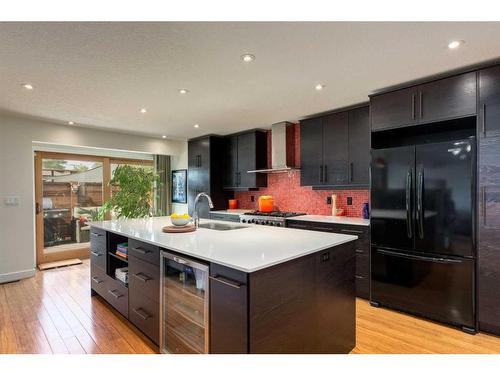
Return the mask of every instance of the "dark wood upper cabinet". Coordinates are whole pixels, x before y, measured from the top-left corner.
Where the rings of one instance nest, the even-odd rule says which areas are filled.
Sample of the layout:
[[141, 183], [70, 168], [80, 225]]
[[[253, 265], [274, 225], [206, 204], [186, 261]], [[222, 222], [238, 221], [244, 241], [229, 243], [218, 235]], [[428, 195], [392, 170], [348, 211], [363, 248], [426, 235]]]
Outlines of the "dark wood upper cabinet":
[[479, 71], [479, 120], [478, 124], [479, 130], [478, 132], [481, 137], [500, 136], [500, 65]]
[[300, 142], [301, 174], [301, 186], [312, 186], [324, 183], [323, 182], [323, 117], [319, 117], [301, 121], [300, 128]]
[[380, 130], [403, 126], [413, 125], [417, 123], [416, 112], [416, 94], [414, 88], [406, 88], [400, 90], [394, 91], [379, 95], [372, 96], [370, 100], [371, 116], [371, 130]]
[[[224, 153], [224, 142], [223, 138], [214, 136], [207, 136], [201, 138], [193, 139], [188, 142], [188, 184], [187, 188], [188, 192], [188, 209], [190, 214], [193, 215], [194, 203], [194, 199], [198, 193], [204, 192], [210, 195], [214, 204], [214, 209], [222, 209], [226, 208], [227, 197], [222, 188], [222, 180]], [[199, 206], [199, 215], [204, 218], [208, 218], [210, 209], [205, 204]]]
[[324, 118], [323, 141], [323, 151], [324, 157], [323, 161], [324, 167], [324, 179], [323, 183], [329, 185], [342, 185], [347, 184], [349, 179], [348, 163], [348, 152], [349, 148], [348, 143], [348, 112], [335, 113]]
[[382, 130], [434, 122], [475, 115], [477, 111], [476, 99], [477, 89], [477, 72], [470, 72], [398, 90], [375, 95], [370, 97], [371, 115], [371, 127], [372, 131]]
[[243, 190], [254, 189], [267, 186], [267, 175], [260, 173], [246, 173], [251, 170], [264, 169], [267, 167], [267, 134], [263, 131], [253, 131], [245, 133], [226, 136], [224, 181], [223, 185], [225, 190]]
[[370, 138], [369, 107], [360, 107], [347, 111], [339, 112], [328, 115], [301, 121], [300, 133], [301, 159], [301, 186], [312, 186], [316, 188], [351, 188], [355, 186], [369, 187]]
[[353, 185], [368, 185], [370, 180], [369, 176], [371, 156], [370, 155], [370, 135], [369, 112], [369, 107], [362, 107], [349, 111], [349, 125], [348, 129], [349, 133], [349, 141], [348, 145], [349, 149], [349, 182]]
[[462, 117], [476, 114], [477, 110], [476, 98], [477, 90], [477, 85], [476, 72], [472, 72], [431, 82], [418, 86], [418, 102], [417, 104], [418, 112], [417, 116], [420, 123], [426, 123]]
[[500, 137], [493, 137], [489, 136], [480, 140], [479, 145], [479, 208], [478, 212], [479, 232], [478, 259], [478, 312], [480, 329], [500, 335], [500, 218], [500, 162]]

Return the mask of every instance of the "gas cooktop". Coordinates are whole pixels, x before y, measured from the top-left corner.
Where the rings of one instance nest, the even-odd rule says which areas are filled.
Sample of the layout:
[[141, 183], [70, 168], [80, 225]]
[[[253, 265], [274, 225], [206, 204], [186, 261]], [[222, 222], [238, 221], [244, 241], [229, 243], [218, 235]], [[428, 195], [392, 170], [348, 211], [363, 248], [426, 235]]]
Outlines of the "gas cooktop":
[[273, 211], [269, 212], [255, 211], [251, 211], [253, 212], [249, 212], [242, 214], [245, 215], [261, 216], [272, 217], [281, 217], [285, 218], [297, 216], [306, 215], [306, 213], [291, 212], [281, 211]]

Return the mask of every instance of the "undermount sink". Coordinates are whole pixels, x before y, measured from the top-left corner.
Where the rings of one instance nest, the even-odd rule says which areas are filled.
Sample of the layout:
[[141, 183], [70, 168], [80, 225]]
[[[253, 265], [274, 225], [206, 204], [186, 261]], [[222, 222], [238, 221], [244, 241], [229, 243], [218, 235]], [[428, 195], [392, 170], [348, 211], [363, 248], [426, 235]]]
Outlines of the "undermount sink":
[[203, 228], [207, 229], [216, 230], [222, 231], [239, 229], [246, 228], [246, 226], [236, 225], [227, 224], [223, 223], [218, 223], [210, 222], [208, 223], [203, 223], [199, 224], [199, 228]]

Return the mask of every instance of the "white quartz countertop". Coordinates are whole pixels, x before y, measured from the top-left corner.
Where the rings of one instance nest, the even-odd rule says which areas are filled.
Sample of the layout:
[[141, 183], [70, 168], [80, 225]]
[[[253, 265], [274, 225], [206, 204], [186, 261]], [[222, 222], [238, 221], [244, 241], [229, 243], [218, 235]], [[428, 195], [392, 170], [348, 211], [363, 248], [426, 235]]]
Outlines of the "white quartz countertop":
[[[335, 246], [355, 240], [357, 236], [266, 226], [225, 223], [227, 225], [244, 227], [240, 229], [222, 231], [202, 228], [190, 233], [162, 233], [162, 227], [170, 224], [170, 219], [166, 217], [154, 217], [156, 218], [116, 220], [90, 223], [90, 225], [104, 230], [116, 233], [164, 248], [207, 261], [212, 262], [249, 273]], [[221, 221], [201, 219], [200, 224], [210, 222], [221, 224]]]
[[255, 210], [245, 209], [229, 209], [227, 210], [218, 210], [210, 211], [210, 213], [222, 214], [233, 215], [239, 215], [250, 212], [252, 212]]
[[288, 220], [292, 220], [313, 222], [317, 222], [337, 224], [355, 225], [368, 226], [370, 225], [370, 220], [368, 219], [359, 218], [342, 216], [337, 216], [315, 215], [303, 215], [301, 216], [297, 216], [286, 219]]

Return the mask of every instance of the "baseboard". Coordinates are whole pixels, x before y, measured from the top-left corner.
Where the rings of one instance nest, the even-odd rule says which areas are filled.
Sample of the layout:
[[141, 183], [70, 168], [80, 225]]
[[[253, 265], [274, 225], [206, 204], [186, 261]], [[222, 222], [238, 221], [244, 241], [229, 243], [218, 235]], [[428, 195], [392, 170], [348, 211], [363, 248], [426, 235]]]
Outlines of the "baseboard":
[[31, 270], [26, 270], [15, 272], [0, 274], [0, 284], [9, 282], [16, 281], [26, 278], [33, 277], [35, 274], [35, 269], [29, 269]]

